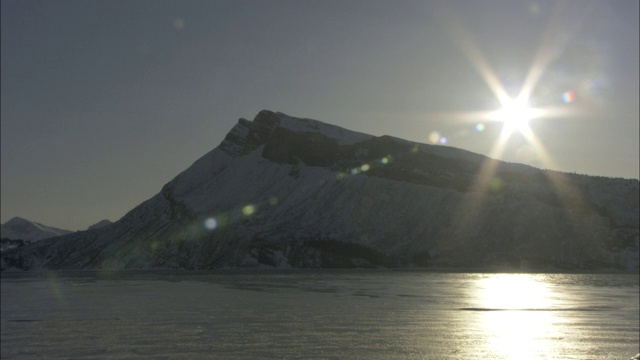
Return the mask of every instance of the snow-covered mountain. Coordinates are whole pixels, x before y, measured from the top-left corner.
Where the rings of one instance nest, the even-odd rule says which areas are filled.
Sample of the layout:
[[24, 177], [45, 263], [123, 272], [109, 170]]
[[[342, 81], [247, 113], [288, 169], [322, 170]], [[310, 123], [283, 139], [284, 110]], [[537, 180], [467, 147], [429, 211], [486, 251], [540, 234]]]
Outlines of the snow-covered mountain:
[[32, 242], [71, 233], [71, 231], [57, 228], [45, 225], [22, 218], [18, 217], [14, 217], [0, 226], [0, 237], [4, 239], [19, 240], [23, 240]]
[[172, 268], [197, 269], [240, 267], [310, 268], [325, 267], [508, 267], [524, 269], [614, 269], [637, 271], [639, 240], [639, 180], [615, 179], [545, 171], [520, 164], [505, 163], [456, 148], [415, 143], [388, 136], [375, 137], [309, 119], [301, 119], [264, 110], [251, 121], [242, 118], [220, 145], [164, 186], [161, 191], [110, 226], [72, 234], [2, 253], [1, 269], [77, 269]]

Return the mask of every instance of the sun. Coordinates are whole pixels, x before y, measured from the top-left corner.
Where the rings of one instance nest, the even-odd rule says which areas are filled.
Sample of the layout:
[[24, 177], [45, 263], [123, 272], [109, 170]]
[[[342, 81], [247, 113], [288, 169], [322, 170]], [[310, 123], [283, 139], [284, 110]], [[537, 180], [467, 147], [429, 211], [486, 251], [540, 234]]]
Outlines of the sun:
[[503, 130], [505, 133], [510, 134], [517, 132], [525, 134], [529, 132], [529, 121], [537, 116], [536, 109], [530, 107], [526, 100], [518, 99], [508, 99], [503, 101], [502, 108], [495, 113], [496, 120], [503, 122]]

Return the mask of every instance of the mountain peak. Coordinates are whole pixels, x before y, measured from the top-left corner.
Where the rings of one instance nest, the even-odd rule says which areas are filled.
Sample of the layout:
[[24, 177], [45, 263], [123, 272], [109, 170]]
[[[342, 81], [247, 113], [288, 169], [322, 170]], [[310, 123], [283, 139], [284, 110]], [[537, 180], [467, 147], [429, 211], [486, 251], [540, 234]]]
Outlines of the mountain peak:
[[21, 217], [16, 216], [14, 217], [3, 224], [3, 226], [10, 225], [16, 225], [28, 223], [32, 223], [32, 222], [26, 219]]
[[100, 221], [90, 226], [89, 226], [87, 230], [93, 230], [101, 228], [105, 226], [111, 225], [112, 223], [111, 221], [107, 219], [104, 219]]
[[237, 125], [232, 128], [219, 147], [231, 156], [237, 156], [246, 155], [266, 143], [275, 136], [282, 135], [283, 133], [312, 135], [312, 133], [335, 142], [339, 145], [351, 145], [372, 138], [373, 136], [345, 129], [335, 125], [331, 125], [317, 120], [293, 117], [281, 112], [275, 112], [268, 110], [261, 110], [252, 121], [240, 117]]
[[71, 231], [41, 224], [27, 219], [16, 216], [3, 224], [2, 224], [0, 232], [2, 238], [27, 240], [31, 241], [35, 241], [47, 238], [49, 238], [71, 233]]

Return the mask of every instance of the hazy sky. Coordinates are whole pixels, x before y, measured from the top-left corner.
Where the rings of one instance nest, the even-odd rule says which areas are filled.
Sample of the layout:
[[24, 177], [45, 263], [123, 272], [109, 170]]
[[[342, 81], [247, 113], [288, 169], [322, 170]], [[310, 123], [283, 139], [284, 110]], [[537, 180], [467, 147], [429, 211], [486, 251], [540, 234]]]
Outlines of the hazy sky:
[[[262, 108], [315, 119], [375, 135], [386, 134], [424, 143], [448, 140], [446, 145], [546, 168], [602, 176], [639, 178], [639, 12], [637, 0], [569, 1], [497, 1], [255, 0], [203, 1], [1, 0], [1, 222], [16, 216], [71, 230], [83, 229], [105, 217], [113, 221], [158, 192], [164, 184], [218, 144], [241, 117], [252, 119]], [[483, 120], [482, 112], [500, 109], [500, 103], [487, 81], [492, 73], [510, 96], [517, 96], [529, 74], [538, 74], [528, 103], [551, 110], [529, 124], [538, 141], [533, 144], [516, 132], [497, 154], [493, 151], [503, 125]]]

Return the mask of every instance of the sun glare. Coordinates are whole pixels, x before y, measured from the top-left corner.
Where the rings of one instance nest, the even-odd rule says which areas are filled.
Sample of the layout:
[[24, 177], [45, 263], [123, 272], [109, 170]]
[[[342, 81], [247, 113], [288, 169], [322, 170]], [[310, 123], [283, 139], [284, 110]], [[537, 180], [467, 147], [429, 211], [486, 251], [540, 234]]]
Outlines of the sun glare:
[[[552, 20], [549, 24], [549, 28], [542, 34], [539, 45], [535, 52], [528, 70], [519, 89], [515, 83], [509, 82], [507, 88], [486, 57], [461, 17], [456, 14], [455, 9], [446, 7], [447, 27], [455, 43], [495, 97], [500, 108], [486, 111], [475, 111], [447, 114], [451, 119], [467, 121], [474, 124], [477, 133], [485, 131], [485, 123], [493, 122], [502, 127], [499, 135], [489, 150], [488, 157], [480, 167], [477, 176], [478, 180], [474, 190], [481, 194], [491, 190], [501, 162], [495, 160], [516, 161], [542, 168], [553, 169], [558, 167], [541, 140], [530, 126], [534, 120], [546, 120], [577, 115], [581, 110], [575, 106], [577, 96], [576, 91], [570, 89], [549, 87], [541, 98], [537, 98], [538, 92], [535, 91], [551, 63], [558, 55], [555, 49], [562, 49], [570, 37], [558, 38], [556, 28], [561, 25]], [[480, 210], [484, 197], [473, 197], [467, 200], [465, 214], [474, 213]], [[566, 194], [567, 185], [560, 181], [562, 176], [556, 174], [548, 178], [560, 194]], [[549, 104], [549, 95], [553, 96], [555, 91], [556, 101], [562, 100], [562, 105]], [[559, 7], [557, 11], [570, 11], [563, 7]], [[512, 141], [513, 135], [521, 135]], [[461, 212], [460, 223], [464, 220]]]
[[503, 104], [502, 109], [498, 110], [496, 114], [496, 119], [504, 123], [503, 127], [509, 134], [515, 132], [526, 133], [529, 128], [529, 121], [536, 116], [535, 110], [528, 105], [526, 101], [516, 99], [514, 100], [511, 99]]

